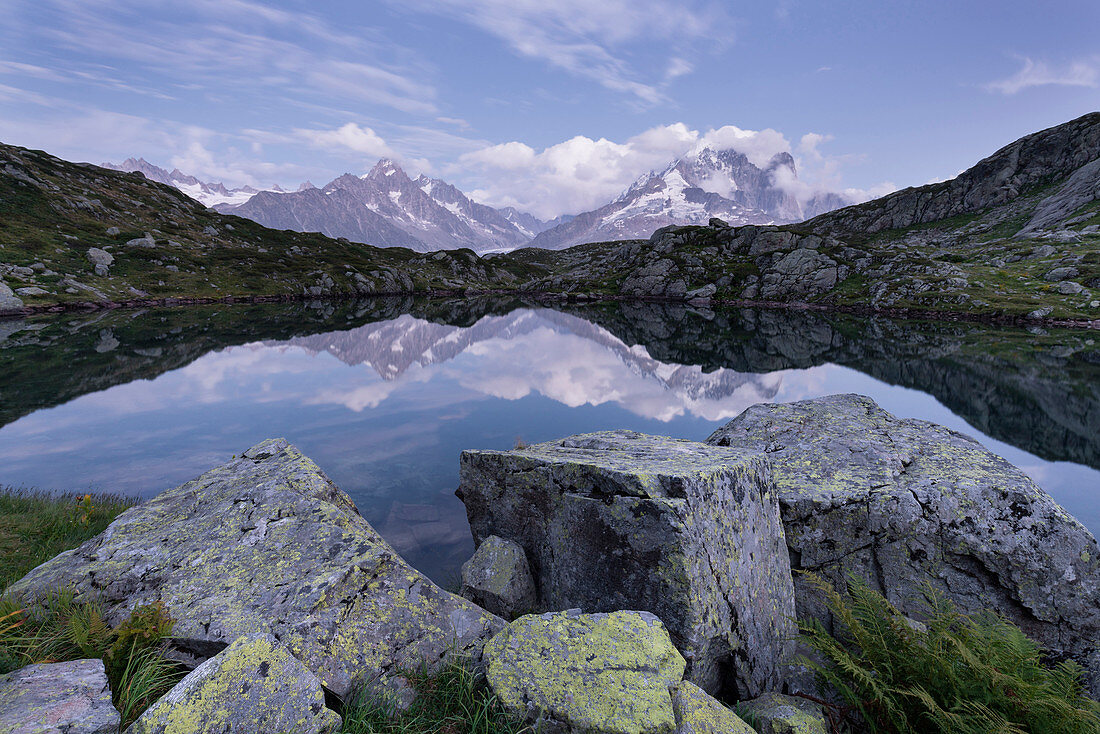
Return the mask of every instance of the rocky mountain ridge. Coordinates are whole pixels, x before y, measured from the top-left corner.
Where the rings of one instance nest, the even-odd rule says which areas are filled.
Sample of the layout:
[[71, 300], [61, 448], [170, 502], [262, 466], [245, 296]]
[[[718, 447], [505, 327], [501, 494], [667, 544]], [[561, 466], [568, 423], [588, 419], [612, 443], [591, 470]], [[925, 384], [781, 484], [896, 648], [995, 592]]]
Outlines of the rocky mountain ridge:
[[788, 153], [776, 154], [762, 169], [752, 163], [746, 155], [733, 149], [719, 150], [705, 147], [673, 162], [661, 172], [651, 172], [640, 177], [613, 201], [541, 233], [532, 240], [530, 246], [548, 249], [561, 249], [589, 242], [647, 238], [656, 230], [673, 225], [704, 225], [712, 218], [719, 218], [733, 225], [791, 223], [845, 205], [847, 201], [835, 193], [820, 193], [802, 202], [782, 182], [797, 179], [794, 158]]
[[[229, 189], [221, 182], [214, 183], [204, 182], [175, 168], [170, 172], [147, 161], [143, 158], [136, 159], [131, 157], [119, 164], [107, 162], [101, 163], [100, 167], [123, 172], [138, 172], [150, 180], [172, 186], [209, 207], [220, 205], [235, 205], [243, 203], [262, 190], [249, 186]], [[278, 193], [286, 193], [277, 184], [268, 189], [263, 190]]]

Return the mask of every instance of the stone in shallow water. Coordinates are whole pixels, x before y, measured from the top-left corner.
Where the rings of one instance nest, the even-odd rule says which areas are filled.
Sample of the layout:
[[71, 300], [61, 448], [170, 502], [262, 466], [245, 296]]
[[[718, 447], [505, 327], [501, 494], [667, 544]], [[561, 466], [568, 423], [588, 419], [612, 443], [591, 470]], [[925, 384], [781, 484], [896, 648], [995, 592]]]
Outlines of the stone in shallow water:
[[608, 734], [671, 734], [677, 726], [670, 688], [680, 682], [686, 662], [673, 645], [661, 621], [647, 612], [619, 611], [608, 614], [581, 614], [578, 610], [523, 616], [491, 640], [485, 649], [486, 675], [491, 689], [511, 715], [531, 722], [540, 730], [550, 732], [602, 732]]
[[517, 542], [526, 552], [539, 593], [538, 609], [547, 610], [578, 607], [590, 612], [636, 609], [652, 612], [662, 620], [688, 662], [688, 678], [710, 692], [726, 689], [739, 697], [750, 697], [781, 686], [794, 606], [789, 562], [768, 463], [760, 451], [746, 452], [623, 430], [570, 437], [511, 451], [467, 451], [462, 454], [460, 490], [476, 541], [495, 535]]
[[495, 536], [488, 536], [478, 547], [475, 553], [461, 568], [462, 582], [461, 595], [489, 611], [506, 619], [511, 619], [535, 609], [536, 591], [524, 550], [518, 544]]
[[478, 662], [484, 641], [503, 626], [503, 621], [463, 599], [442, 590], [406, 564], [358, 513], [350, 499], [311, 461], [283, 439], [262, 442], [239, 457], [120, 515], [101, 535], [36, 568], [9, 591], [34, 597], [62, 585], [75, 589], [77, 601], [99, 599], [112, 623], [122, 620], [134, 606], [162, 600], [176, 621], [172, 643], [192, 662], [208, 658], [242, 635], [270, 632], [339, 696], [344, 697], [363, 684], [384, 686], [391, 671], [438, 665], [454, 656], [468, 655]]
[[[816, 572], [840, 588], [850, 573], [867, 580], [907, 615], [921, 618], [921, 588], [928, 579], [966, 612], [993, 610], [1006, 616], [1056, 656], [1072, 656], [1088, 668], [1093, 695], [1100, 693], [1100, 553], [1094, 536], [1021, 471], [965, 435], [926, 421], [895, 418], [865, 396], [837, 395], [794, 403], [753, 406], [713, 434], [708, 443], [769, 453], [793, 565]], [[816, 595], [798, 583], [797, 596], [799, 616], [831, 621]]]
[[120, 723], [120, 715], [114, 707], [108, 681], [102, 660], [87, 659], [67, 662], [31, 665], [0, 677], [0, 731], [11, 734], [117, 734]]
[[277, 732], [281, 734], [331, 734], [341, 726], [341, 716], [325, 707], [324, 694], [318, 679], [269, 634], [245, 635], [194, 670], [142, 714], [127, 730], [126, 734], [250, 734], [256, 732]]

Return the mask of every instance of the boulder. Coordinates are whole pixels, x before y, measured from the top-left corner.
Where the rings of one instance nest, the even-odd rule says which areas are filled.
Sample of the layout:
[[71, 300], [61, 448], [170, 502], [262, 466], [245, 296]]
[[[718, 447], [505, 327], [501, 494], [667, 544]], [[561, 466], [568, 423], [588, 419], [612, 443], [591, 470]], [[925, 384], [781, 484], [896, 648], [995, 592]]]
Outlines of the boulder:
[[1043, 276], [1044, 280], [1051, 282], [1058, 282], [1072, 279], [1079, 275], [1079, 270], [1073, 266], [1056, 267], [1049, 271]]
[[22, 300], [15, 296], [11, 288], [7, 286], [4, 282], [0, 281], [0, 314], [20, 312], [24, 306]]
[[146, 232], [143, 237], [129, 240], [125, 244], [129, 246], [148, 248], [156, 248], [156, 243], [155, 239], [150, 233]]
[[685, 660], [675, 648], [659, 618], [646, 612], [618, 611], [606, 614], [582, 614], [577, 610], [522, 616], [489, 642], [485, 649], [486, 676], [489, 685], [509, 715], [531, 722], [537, 730], [547, 732], [599, 732], [609, 734], [671, 734], [677, 726], [670, 688], [680, 682], [685, 669]]
[[[1072, 656], [1089, 669], [1091, 691], [1100, 694], [1100, 550], [1093, 535], [1018, 469], [967, 436], [930, 422], [896, 418], [862, 395], [835, 395], [796, 403], [753, 406], [714, 433], [707, 443], [769, 453], [793, 567], [818, 573], [840, 588], [850, 573], [865, 579], [908, 616], [922, 618], [922, 588], [927, 581], [966, 612], [993, 610], [1006, 616], [1056, 657]], [[817, 596], [799, 583], [795, 584], [799, 617], [816, 617], [829, 626], [829, 616]]]
[[114, 256], [102, 249], [93, 247], [88, 249], [86, 256], [93, 266], [96, 275], [105, 276], [109, 274], [109, 268], [114, 261]]
[[489, 536], [483, 540], [472, 557], [461, 568], [462, 584], [461, 595], [489, 611], [506, 619], [511, 619], [535, 609], [536, 601], [535, 585], [524, 550], [517, 543], [494, 536]]
[[677, 725], [676, 734], [755, 734], [755, 730], [728, 708], [689, 681], [683, 681], [671, 689], [673, 705]]
[[0, 676], [0, 731], [14, 734], [117, 734], [120, 724], [120, 715], [113, 705], [111, 693], [103, 662], [97, 659], [86, 659], [66, 662], [31, 665], [7, 674]]
[[36, 286], [30, 286], [16, 289], [16, 294], [25, 297], [47, 295], [50, 293], [46, 290]]
[[812, 249], [798, 248], [780, 257], [763, 273], [760, 296], [766, 299], [785, 299], [789, 297], [810, 297], [824, 293], [836, 285], [839, 276], [838, 263], [831, 258]]
[[459, 496], [463, 499], [476, 543], [493, 534], [513, 541], [524, 549], [538, 588], [537, 609], [549, 610], [579, 607], [591, 613], [636, 609], [654, 613], [666, 624], [675, 644], [688, 660], [688, 679], [710, 692], [725, 690], [739, 697], [750, 697], [781, 686], [794, 606], [790, 567], [769, 466], [761, 451], [740, 451], [624, 430], [574, 436], [510, 451], [465, 451], [461, 458]]
[[189, 734], [254, 734], [258, 732], [277, 732], [281, 734], [333, 734], [342, 724], [340, 716], [326, 707], [324, 693], [319, 680], [269, 634], [254, 634], [240, 637], [219, 654], [201, 664], [142, 714], [127, 730], [126, 734], [171, 734], [185, 731]]
[[753, 721], [759, 734], [829, 734], [830, 728], [825, 719], [820, 705], [804, 698], [773, 693], [765, 694], [753, 700], [740, 702], [739, 706]]
[[341, 698], [362, 685], [377, 684], [383, 692], [391, 671], [431, 666], [468, 654], [477, 663], [484, 641], [503, 626], [503, 621], [465, 600], [444, 591], [406, 564], [358, 513], [352, 502], [314, 463], [281, 438], [263, 442], [202, 476], [122, 513], [102, 534], [34, 569], [9, 589], [14, 594], [35, 597], [61, 585], [74, 589], [77, 601], [96, 599], [104, 606], [108, 622], [120, 622], [134, 606], [161, 600], [176, 621], [172, 641], [180, 658], [193, 664], [215, 654], [242, 635], [270, 632]]

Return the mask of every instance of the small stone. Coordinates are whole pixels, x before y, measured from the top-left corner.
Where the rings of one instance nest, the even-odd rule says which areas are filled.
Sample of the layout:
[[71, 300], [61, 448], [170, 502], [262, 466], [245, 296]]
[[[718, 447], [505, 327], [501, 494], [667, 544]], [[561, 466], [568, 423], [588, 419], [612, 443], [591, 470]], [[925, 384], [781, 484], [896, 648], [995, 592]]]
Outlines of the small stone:
[[12, 734], [117, 734], [120, 724], [120, 716], [112, 703], [112, 696], [102, 660], [86, 659], [67, 662], [31, 665], [0, 677], [0, 731]]
[[582, 614], [576, 610], [521, 617], [492, 639], [485, 648], [487, 682], [506, 710], [513, 716], [552, 731], [618, 734], [672, 734], [677, 724], [669, 687], [680, 683], [686, 662], [673, 645], [660, 619], [646, 612], [618, 611], [607, 614]]
[[1076, 295], [1085, 291], [1084, 286], [1077, 282], [1073, 281], [1064, 281], [1058, 284], [1058, 292], [1063, 295]]
[[1100, 308], [1100, 300], [1094, 300], [1089, 303], [1090, 308]]
[[88, 249], [87, 254], [87, 259], [93, 264], [96, 275], [103, 277], [107, 276], [109, 272], [109, 268], [114, 261], [114, 256], [102, 249], [93, 247]]
[[536, 605], [536, 592], [534, 582], [524, 550], [517, 543], [494, 536], [488, 536], [481, 543], [472, 557], [461, 568], [463, 586], [460, 593], [464, 597], [493, 613], [506, 619], [511, 619], [534, 610]]
[[768, 693], [740, 704], [745, 712], [751, 714], [759, 734], [828, 734], [830, 730], [819, 704], [804, 698], [773, 693]]
[[220, 653], [200, 665], [142, 714], [125, 734], [173, 734], [178, 731], [193, 734], [241, 734], [257, 732], [278, 732], [288, 734], [330, 734], [338, 729], [342, 722], [338, 714], [325, 707], [325, 700], [320, 681], [295, 658], [270, 634], [260, 633], [240, 637]]
[[1027, 315], [1028, 318], [1036, 319], [1045, 318], [1053, 312], [1053, 308], [1048, 306], [1031, 311]]
[[116, 226], [112, 226], [106, 229], [106, 236], [116, 236], [120, 234], [120, 229]]
[[132, 239], [126, 242], [126, 245], [131, 246], [147, 248], [155, 248], [156, 244], [155, 238], [149, 233], [145, 233], [144, 237], [140, 238]]
[[1051, 282], [1055, 282], [1067, 280], [1079, 276], [1079, 270], [1074, 267], [1066, 266], [1052, 269], [1043, 276], [1044, 280]]

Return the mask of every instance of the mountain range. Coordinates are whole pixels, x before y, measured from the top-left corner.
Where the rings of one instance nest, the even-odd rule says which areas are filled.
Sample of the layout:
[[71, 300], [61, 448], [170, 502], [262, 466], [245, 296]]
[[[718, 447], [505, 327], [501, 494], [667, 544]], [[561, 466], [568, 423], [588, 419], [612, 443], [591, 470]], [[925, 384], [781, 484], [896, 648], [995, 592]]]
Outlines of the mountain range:
[[204, 183], [177, 170], [168, 172], [141, 159], [128, 159], [119, 165], [103, 164], [115, 170], [138, 171], [151, 180], [169, 184], [220, 212], [245, 217], [271, 228], [317, 233], [378, 246], [400, 246], [423, 252], [467, 247], [479, 253], [509, 251], [525, 245], [557, 250], [588, 242], [646, 238], [655, 230], [668, 225], [706, 224], [714, 216], [734, 224], [776, 224], [796, 222], [849, 203], [835, 193], [822, 193], [803, 203], [779, 183], [797, 179], [794, 160], [787, 152], [775, 156], [761, 169], [738, 151], [703, 148], [671, 163], [663, 171], [646, 173], [609, 204], [575, 216], [565, 215], [546, 222], [512, 207], [497, 209], [474, 201], [450, 183], [423, 175], [412, 179], [396, 162], [383, 158], [365, 175], [344, 174], [319, 189], [307, 182], [291, 193], [276, 187], [261, 191], [246, 187], [229, 190], [222, 184]]

